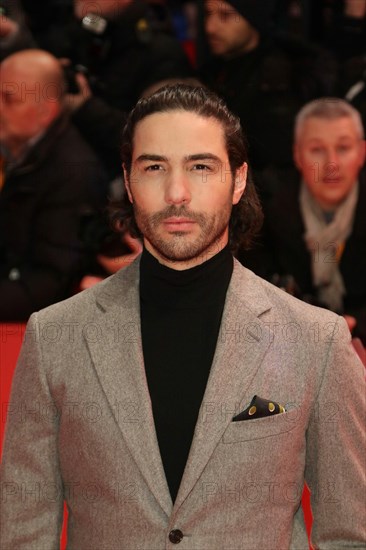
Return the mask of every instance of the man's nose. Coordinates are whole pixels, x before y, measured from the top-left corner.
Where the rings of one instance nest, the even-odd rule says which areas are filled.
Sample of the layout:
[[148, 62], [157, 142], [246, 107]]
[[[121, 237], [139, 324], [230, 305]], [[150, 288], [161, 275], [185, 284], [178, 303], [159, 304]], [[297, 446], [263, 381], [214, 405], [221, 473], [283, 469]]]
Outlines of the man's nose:
[[339, 155], [336, 149], [334, 148], [328, 148], [326, 154], [326, 158], [327, 164], [333, 164], [338, 166], [339, 162]]
[[191, 200], [191, 191], [189, 181], [184, 171], [179, 171], [170, 175], [166, 184], [165, 193], [165, 200], [167, 204], [188, 204]]
[[339, 155], [336, 150], [336, 149], [331, 148], [327, 150], [325, 160], [326, 169], [334, 173], [334, 176], [339, 169]]
[[217, 18], [218, 17], [213, 14], [209, 14], [211, 15], [206, 15], [204, 22], [205, 30], [206, 34], [209, 35], [214, 34], [217, 28]]

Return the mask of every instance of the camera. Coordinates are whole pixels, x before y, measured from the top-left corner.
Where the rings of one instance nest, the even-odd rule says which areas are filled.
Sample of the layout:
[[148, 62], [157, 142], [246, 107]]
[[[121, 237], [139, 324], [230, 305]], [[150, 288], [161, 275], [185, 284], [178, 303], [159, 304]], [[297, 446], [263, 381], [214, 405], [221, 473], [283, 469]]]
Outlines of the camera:
[[107, 25], [107, 20], [102, 17], [92, 13], [88, 13], [83, 17], [82, 22], [82, 26], [84, 29], [97, 35], [101, 35], [105, 32]]
[[81, 73], [88, 77], [88, 70], [85, 66], [80, 64], [72, 65], [71, 64], [63, 67], [67, 93], [72, 94], [76, 94], [80, 93], [80, 91], [76, 79], [76, 74]]
[[67, 93], [72, 94], [79, 94], [80, 90], [76, 79], [76, 75], [81, 73], [87, 78], [89, 85], [93, 92], [100, 90], [101, 84], [95, 72], [103, 61], [106, 53], [110, 46], [108, 28], [108, 21], [99, 15], [92, 13], [88, 13], [82, 18], [81, 27], [83, 31], [81, 36], [83, 43], [78, 55], [78, 59], [64, 67], [64, 75], [66, 83]]

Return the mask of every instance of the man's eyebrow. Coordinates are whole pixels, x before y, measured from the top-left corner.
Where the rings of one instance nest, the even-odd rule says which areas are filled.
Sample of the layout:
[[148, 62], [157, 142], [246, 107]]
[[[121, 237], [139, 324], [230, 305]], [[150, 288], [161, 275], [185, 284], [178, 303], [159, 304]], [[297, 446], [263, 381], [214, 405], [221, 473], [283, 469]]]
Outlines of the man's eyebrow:
[[[191, 161], [204, 160], [209, 160], [217, 162], [222, 162], [220, 158], [216, 155], [206, 152], [202, 152], [204, 153], [199, 153], [185, 156], [184, 159], [185, 162]], [[140, 154], [135, 160], [136, 163], [147, 161], [152, 161], [161, 162], [163, 161], [168, 162], [168, 158], [166, 156], [154, 154]]]
[[140, 156], [135, 159], [135, 162], [154, 161], [168, 161], [167, 157], [161, 155], [151, 154], [141, 154]]
[[211, 153], [207, 153], [203, 152], [205, 153], [201, 153], [190, 155], [185, 156], [184, 159], [186, 161], [209, 160], [210, 160], [221, 163], [222, 162], [220, 158], [218, 156]]
[[[308, 141], [310, 143], [314, 142], [319, 143], [323, 143], [324, 141], [324, 139], [320, 137], [316, 136], [309, 138]], [[343, 140], [352, 140], [353, 138], [354, 137], [348, 134], [344, 134], [344, 135], [337, 136], [338, 141]]]
[[338, 139], [341, 140], [353, 140], [354, 138], [354, 136], [348, 134], [345, 134], [338, 136]]
[[307, 142], [311, 144], [312, 143], [323, 143], [324, 140], [322, 138], [316, 137], [312, 137], [308, 139]]

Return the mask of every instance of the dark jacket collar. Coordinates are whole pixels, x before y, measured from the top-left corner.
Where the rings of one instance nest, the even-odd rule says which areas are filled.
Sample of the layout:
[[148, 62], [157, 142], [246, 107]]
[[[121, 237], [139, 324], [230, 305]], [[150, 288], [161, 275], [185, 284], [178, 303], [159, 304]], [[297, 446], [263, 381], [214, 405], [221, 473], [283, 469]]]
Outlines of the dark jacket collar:
[[48, 156], [55, 143], [67, 128], [68, 124], [68, 118], [65, 114], [61, 114], [51, 125], [36, 144], [30, 148], [27, 154], [21, 163], [16, 166], [7, 176], [8, 177], [21, 176], [30, 173], [40, 166]]

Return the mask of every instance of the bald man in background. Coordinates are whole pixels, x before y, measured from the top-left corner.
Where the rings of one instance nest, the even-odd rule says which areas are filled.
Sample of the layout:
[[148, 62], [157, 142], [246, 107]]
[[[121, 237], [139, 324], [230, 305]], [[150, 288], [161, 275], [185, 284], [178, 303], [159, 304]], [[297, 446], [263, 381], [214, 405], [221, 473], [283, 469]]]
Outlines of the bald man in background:
[[99, 160], [68, 120], [64, 113], [64, 89], [63, 71], [57, 59], [42, 50], [31, 49], [21, 51], [7, 57], [0, 66], [1, 115], [0, 128], [0, 144], [4, 167], [0, 197], [0, 321], [17, 321], [26, 320], [32, 312], [70, 295], [80, 275], [84, 257], [83, 247], [80, 241], [80, 227], [83, 217], [97, 206], [98, 200], [102, 198], [105, 181], [105, 176]]

